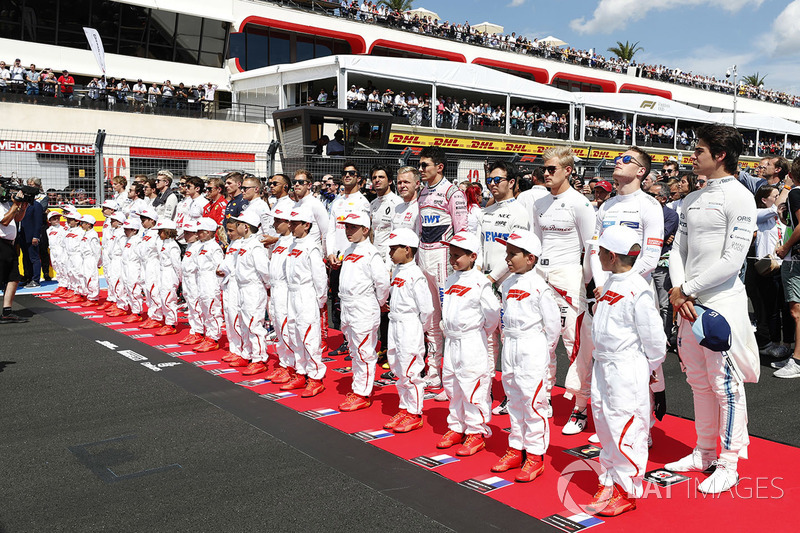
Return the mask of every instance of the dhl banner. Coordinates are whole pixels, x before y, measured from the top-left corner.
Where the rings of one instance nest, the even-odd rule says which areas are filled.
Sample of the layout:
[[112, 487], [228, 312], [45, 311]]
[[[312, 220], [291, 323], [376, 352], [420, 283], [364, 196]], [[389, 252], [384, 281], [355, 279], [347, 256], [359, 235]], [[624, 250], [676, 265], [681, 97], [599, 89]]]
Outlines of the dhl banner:
[[[486, 152], [503, 152], [524, 154], [520, 162], [531, 162], [545, 151], [555, 145], [544, 144], [468, 139], [444, 136], [397, 133], [391, 133], [389, 144], [410, 147], [439, 146], [445, 148], [471, 150]], [[624, 153], [624, 149], [610, 149], [572, 146], [572, 149], [576, 156], [582, 159], [600, 159], [611, 160]], [[678, 159], [675, 154], [661, 153], [650, 153], [654, 164], [662, 164], [671, 158]], [[679, 153], [680, 163], [684, 167], [692, 165], [691, 155], [683, 155]], [[740, 160], [740, 167], [745, 168], [753, 168], [757, 165], [757, 161], [750, 161]]]

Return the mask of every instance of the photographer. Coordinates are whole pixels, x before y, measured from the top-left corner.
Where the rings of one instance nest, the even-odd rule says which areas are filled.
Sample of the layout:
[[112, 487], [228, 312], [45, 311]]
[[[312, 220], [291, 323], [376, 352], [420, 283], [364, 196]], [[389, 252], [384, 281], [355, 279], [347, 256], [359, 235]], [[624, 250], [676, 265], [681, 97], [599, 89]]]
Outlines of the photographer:
[[13, 301], [20, 276], [18, 265], [18, 253], [14, 244], [17, 234], [17, 228], [16, 223], [21, 221], [29, 205], [23, 199], [23, 191], [17, 191], [12, 202], [6, 201], [0, 203], [0, 284], [5, 287], [2, 315], [0, 317], [0, 324], [27, 322], [27, 319], [19, 317], [11, 312]]

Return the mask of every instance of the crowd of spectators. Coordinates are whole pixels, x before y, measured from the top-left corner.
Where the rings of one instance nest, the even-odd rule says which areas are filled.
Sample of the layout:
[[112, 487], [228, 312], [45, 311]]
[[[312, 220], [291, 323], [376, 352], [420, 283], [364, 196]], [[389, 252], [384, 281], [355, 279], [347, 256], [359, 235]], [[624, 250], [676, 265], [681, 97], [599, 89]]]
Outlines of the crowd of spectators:
[[139, 112], [144, 112], [158, 108], [194, 111], [206, 110], [215, 101], [217, 86], [211, 82], [195, 85], [187, 85], [182, 82], [174, 85], [169, 79], [162, 83], [146, 83], [141, 79], [129, 82], [126, 78], [104, 77], [95, 77], [84, 85], [77, 84], [75, 79], [66, 68], [59, 74], [51, 68], [37, 69], [35, 63], [25, 67], [19, 58], [9, 68], [4, 61], [0, 61], [0, 94], [10, 94], [23, 95], [33, 99], [37, 97], [48, 97], [59, 98], [65, 102], [74, 102], [79, 99], [85, 100], [82, 105], [97, 109], [122, 109]]
[[[374, 23], [417, 33], [523, 54], [619, 73], [628, 73], [631, 68], [636, 76], [726, 94], [733, 94], [735, 87], [730, 81], [685, 71], [679, 68], [662, 65], [648, 65], [624, 61], [616, 57], [606, 57], [594, 50], [580, 50], [573, 47], [558, 47], [535, 38], [531, 39], [520, 34], [488, 33], [478, 31], [467, 21], [462, 24], [404, 12], [397, 12], [377, 2], [341, 0], [339, 15], [369, 23]], [[800, 106], [800, 97], [780, 91], [745, 84], [739, 81], [737, 96], [796, 107]]]

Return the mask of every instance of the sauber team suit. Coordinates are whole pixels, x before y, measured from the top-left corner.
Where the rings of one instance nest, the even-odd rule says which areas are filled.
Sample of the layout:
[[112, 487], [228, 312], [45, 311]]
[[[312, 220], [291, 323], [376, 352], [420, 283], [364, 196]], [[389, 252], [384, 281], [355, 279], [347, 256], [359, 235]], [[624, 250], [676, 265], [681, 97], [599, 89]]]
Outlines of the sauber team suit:
[[269, 266], [270, 286], [269, 311], [272, 323], [276, 333], [276, 349], [280, 366], [284, 368], [294, 368], [295, 360], [293, 351], [289, 343], [288, 325], [288, 288], [286, 280], [285, 263], [290, 249], [293, 243], [293, 237], [290, 235], [281, 236], [273, 246]]
[[448, 247], [440, 242], [447, 240], [458, 232], [467, 229], [467, 211], [466, 200], [462, 192], [448, 180], [442, 178], [436, 185], [423, 187], [418, 198], [419, 216], [416, 231], [420, 239], [420, 244], [417, 255], [417, 262], [427, 279], [433, 297], [434, 311], [425, 327], [428, 345], [428, 376], [438, 376], [442, 362], [443, 335], [440, 324], [442, 317], [442, 310], [446, 280], [453, 271], [448, 258], [449, 254]]
[[680, 214], [680, 220], [670, 260], [670, 274], [674, 287], [680, 287], [685, 295], [696, 298], [696, 302], [721, 314], [729, 323], [732, 332], [729, 365], [721, 353], [711, 351], [699, 345], [692, 331], [692, 323], [679, 317], [678, 352], [686, 368], [687, 381], [693, 390], [697, 447], [704, 450], [716, 450], [717, 437], [721, 440], [720, 458], [735, 466], [740, 455], [745, 459], [749, 442], [744, 382], [757, 382], [760, 374], [759, 353], [749, 317], [745, 287], [738, 275], [746, 256], [756, 225], [756, 208], [751, 194], [732, 176], [708, 180], [705, 188], [691, 193], [685, 198]]
[[99, 276], [98, 269], [101, 262], [101, 247], [97, 232], [93, 228], [85, 232], [79, 247], [79, 254], [81, 258], [81, 278], [84, 284], [81, 288], [81, 294], [85, 295], [90, 301], [97, 301], [99, 297]]
[[510, 417], [509, 447], [536, 455], [544, 455], [549, 445], [549, 426], [546, 412], [548, 407], [547, 382], [549, 356], [555, 349], [561, 330], [560, 314], [552, 289], [535, 271], [531, 270], [523, 274], [511, 274], [501, 288], [504, 313], [503, 318], [504, 343], [502, 353], [502, 381], [508, 400], [508, 410]]
[[399, 397], [399, 407], [415, 415], [422, 415], [424, 391], [424, 381], [421, 374], [425, 364], [424, 360], [425, 352], [423, 324], [427, 323], [433, 311], [433, 301], [426, 277], [414, 262], [397, 265], [392, 273], [387, 356], [392, 371], [397, 377], [396, 385]]
[[666, 338], [650, 284], [641, 277], [634, 269], [624, 273], [612, 274], [606, 278], [602, 293], [595, 308], [592, 335], [594, 342], [594, 361], [591, 383], [591, 404], [596, 433], [603, 447], [599, 459], [604, 471], [599, 481], [607, 487], [617, 483], [632, 497], [642, 497], [642, 479], [646, 470], [650, 412], [649, 382], [651, 373], [660, 366], [666, 354]]
[[445, 340], [443, 361], [442, 380], [447, 395], [450, 399], [449, 412], [447, 419], [449, 429], [458, 433], [492, 435], [488, 424], [491, 418], [491, 404], [489, 391], [494, 373], [494, 365], [489, 363], [487, 338], [500, 324], [500, 305], [488, 279], [476, 268], [466, 271], [456, 271], [447, 278], [442, 309], [442, 328]]
[[240, 304], [239, 289], [235, 274], [239, 253], [239, 245], [242, 239], [234, 239], [229, 244], [219, 269], [224, 275], [221, 282], [222, 292], [223, 313], [226, 326], [226, 335], [228, 340], [230, 353], [241, 356], [242, 352], [242, 338], [240, 320], [238, 309]]
[[339, 293], [341, 304], [341, 316], [342, 332], [347, 340], [352, 360], [352, 389], [355, 394], [365, 397], [370, 397], [373, 387], [377, 357], [376, 349], [378, 329], [380, 321], [380, 307], [386, 303], [389, 293], [389, 274], [378, 249], [366, 240], [351, 245], [345, 252], [341, 270]]
[[201, 243], [197, 255], [197, 263], [198, 305], [202, 323], [204, 327], [204, 336], [214, 341], [220, 340], [223, 321], [221, 299], [221, 280], [216, 275], [216, 270], [224, 259], [224, 255], [218, 243], [213, 239]]
[[242, 342], [242, 350], [241, 357], [248, 360], [252, 363], [257, 362], [266, 363], [268, 358], [266, 340], [267, 332], [264, 324], [268, 302], [267, 289], [269, 285], [269, 261], [266, 248], [262, 245], [258, 233], [237, 241], [238, 255], [236, 266], [234, 273], [239, 291], [239, 309], [237, 321], [240, 327]]
[[[562, 326], [562, 338], [571, 363], [576, 360], [582, 341], [589, 336], [590, 330], [583, 328], [577, 323], [579, 316], [586, 311], [585, 285], [590, 279], [588, 260], [582, 264], [581, 256], [585, 242], [591, 238], [596, 220], [594, 209], [583, 195], [570, 188], [556, 196], [549, 194], [535, 201], [532, 228], [542, 244], [542, 255], [536, 267], [537, 271], [553, 289], [560, 310]], [[548, 394], [556, 380], [556, 357], [553, 351], [550, 356], [548, 384]], [[581, 391], [580, 384], [571, 386], [567, 380], [565, 397], [582, 394], [588, 399], [589, 389]]]
[[144, 273], [143, 276], [144, 281], [143, 288], [148, 317], [153, 320], [160, 322], [163, 320], [162, 310], [160, 304], [160, 293], [159, 282], [161, 275], [161, 270], [159, 258], [159, 253], [162, 243], [156, 228], [141, 230], [142, 237], [138, 249], [139, 256]]
[[286, 259], [285, 268], [288, 290], [288, 315], [287, 328], [289, 336], [289, 344], [295, 353], [295, 369], [298, 374], [305, 375], [310, 379], [321, 380], [325, 376], [326, 367], [322, 360], [322, 351], [320, 345], [320, 310], [327, 302], [327, 279], [322, 254], [316, 242], [311, 235], [299, 239], [295, 239]]
[[178, 319], [178, 304], [177, 293], [178, 287], [181, 281], [181, 261], [180, 248], [177, 242], [173, 239], [161, 240], [161, 247], [159, 251], [159, 262], [161, 270], [160, 274], [161, 276], [159, 284], [159, 300], [161, 311], [166, 325], [176, 326]]

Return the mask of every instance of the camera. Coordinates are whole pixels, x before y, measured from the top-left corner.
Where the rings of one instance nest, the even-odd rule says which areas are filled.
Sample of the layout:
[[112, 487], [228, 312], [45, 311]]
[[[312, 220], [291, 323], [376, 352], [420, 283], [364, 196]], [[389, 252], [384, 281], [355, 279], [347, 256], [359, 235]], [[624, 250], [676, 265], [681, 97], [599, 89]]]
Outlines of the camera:
[[26, 203], [31, 204], [36, 201], [36, 197], [39, 192], [39, 190], [35, 187], [17, 184], [15, 180], [9, 177], [4, 177], [0, 176], [0, 202], [9, 202], [14, 201], [18, 191], [22, 191], [23, 195], [22, 201]]

